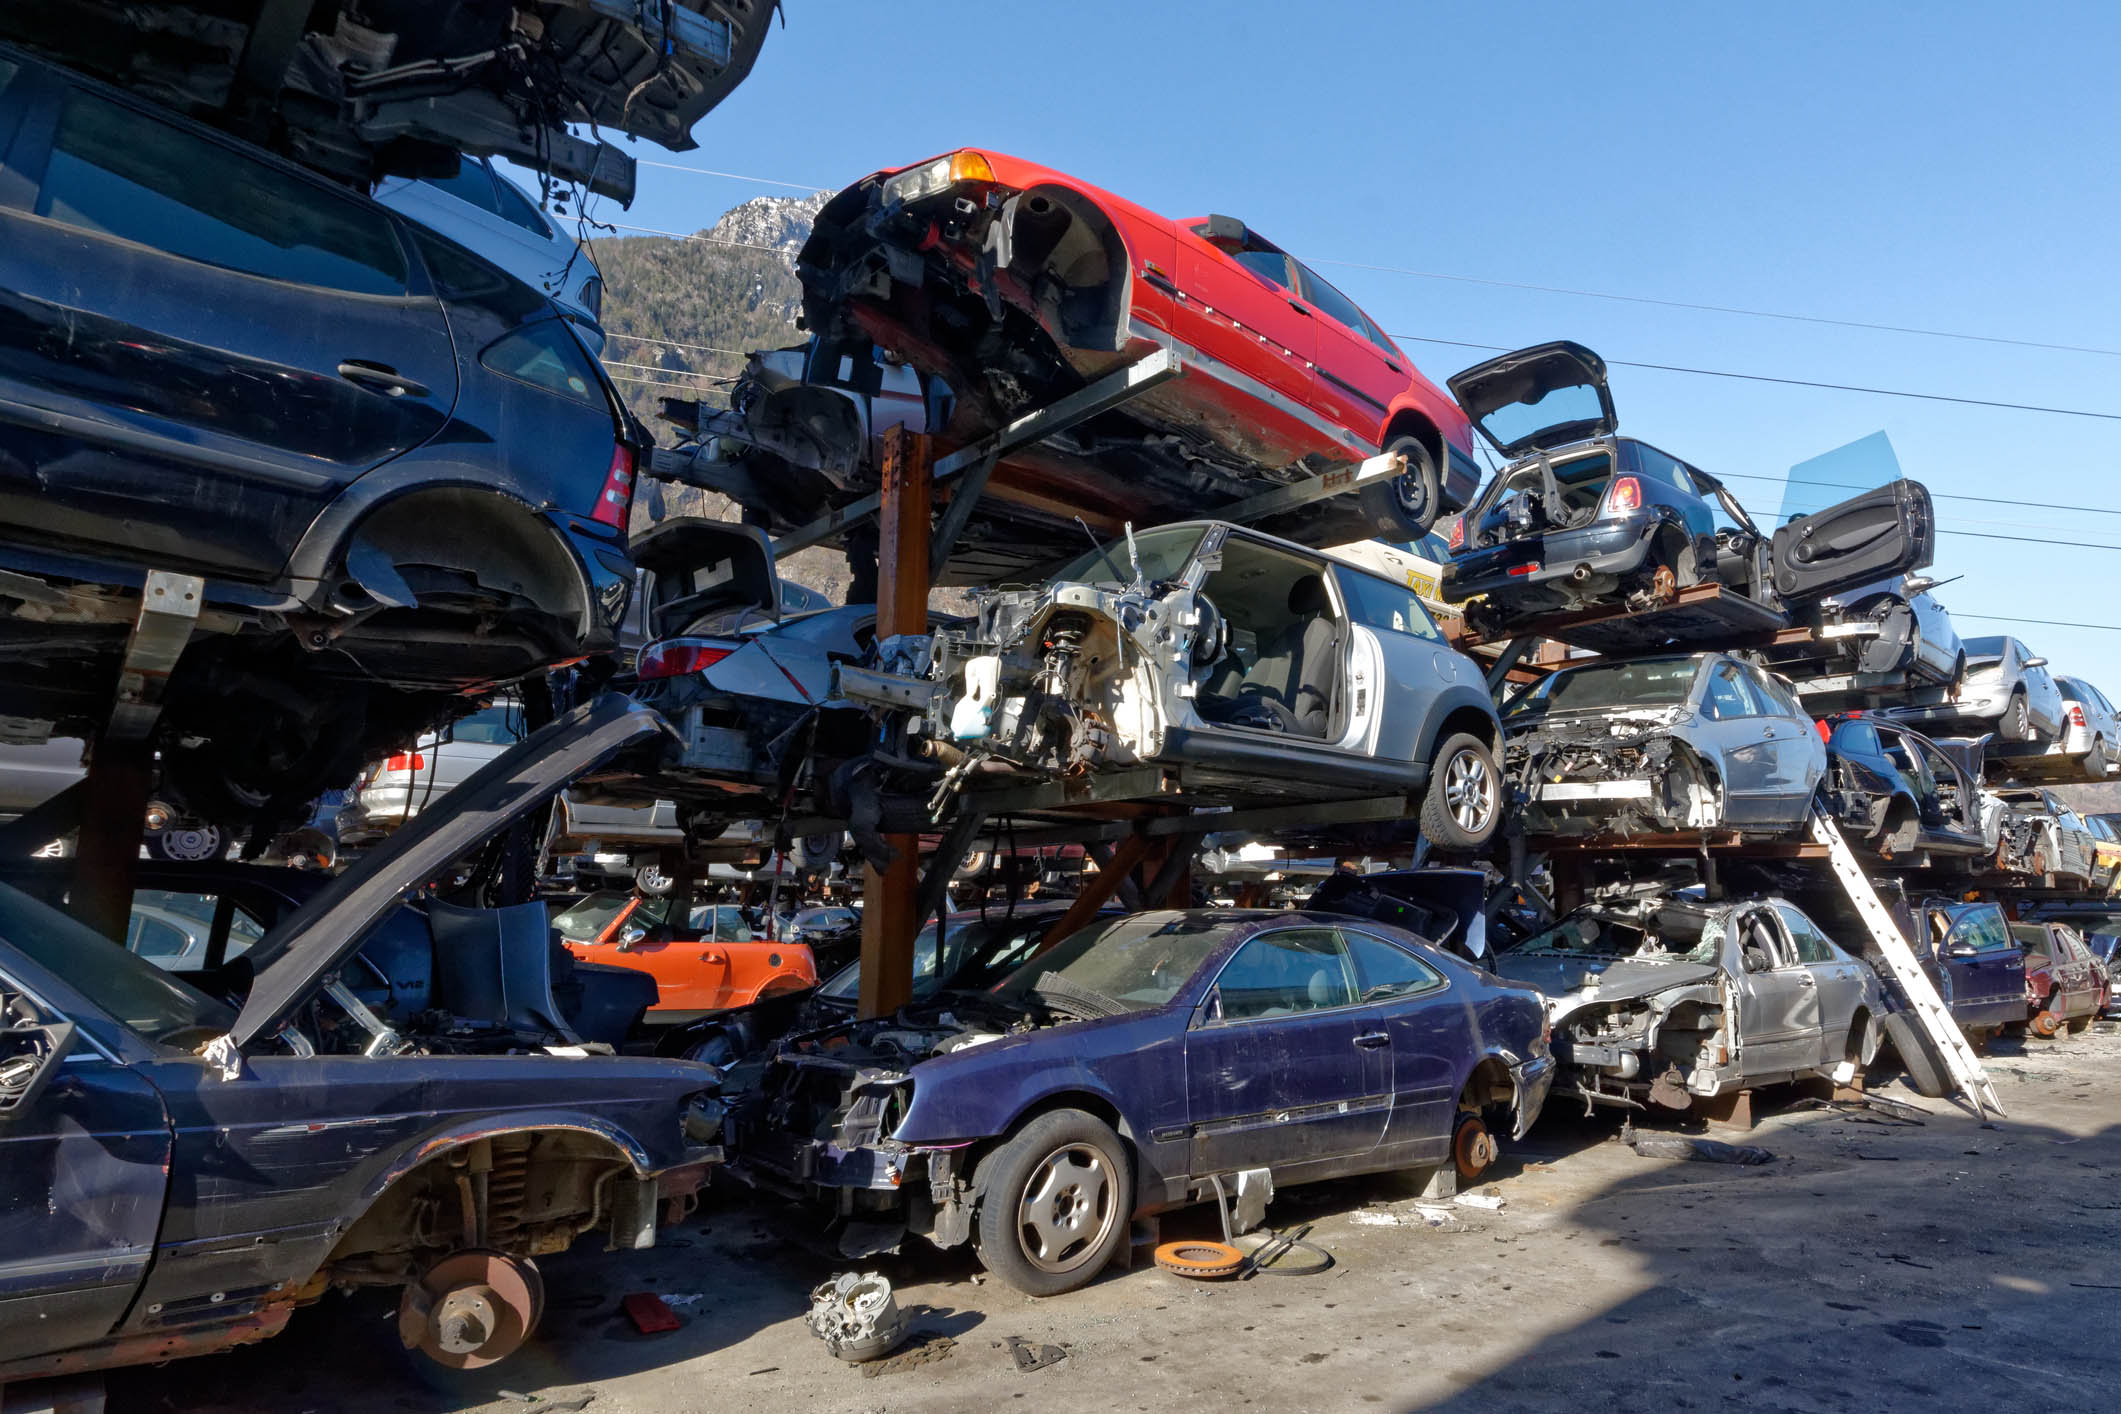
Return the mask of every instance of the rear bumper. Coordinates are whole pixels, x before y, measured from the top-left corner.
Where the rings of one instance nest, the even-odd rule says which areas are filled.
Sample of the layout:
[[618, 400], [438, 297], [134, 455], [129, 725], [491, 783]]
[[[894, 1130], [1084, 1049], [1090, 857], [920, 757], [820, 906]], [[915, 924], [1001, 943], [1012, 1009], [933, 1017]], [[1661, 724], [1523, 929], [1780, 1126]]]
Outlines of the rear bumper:
[[1616, 519], [1602, 520], [1588, 527], [1528, 537], [1454, 558], [1442, 567], [1439, 592], [1445, 600], [1456, 603], [1477, 595], [1493, 595], [1505, 599], [1526, 589], [1568, 580], [1580, 570], [1591, 576], [1621, 577], [1638, 573], [1646, 562], [1662, 519], [1650, 513], [1632, 513]]

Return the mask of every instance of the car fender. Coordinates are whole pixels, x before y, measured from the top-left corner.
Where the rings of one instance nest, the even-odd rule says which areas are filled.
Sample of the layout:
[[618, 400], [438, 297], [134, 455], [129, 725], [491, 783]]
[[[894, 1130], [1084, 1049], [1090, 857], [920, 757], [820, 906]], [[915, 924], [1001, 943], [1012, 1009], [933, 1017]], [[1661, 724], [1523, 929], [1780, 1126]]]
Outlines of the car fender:
[[463, 1119], [430, 1131], [404, 1146], [393, 1158], [366, 1181], [359, 1194], [359, 1208], [364, 1211], [397, 1181], [437, 1156], [476, 1141], [518, 1133], [564, 1131], [589, 1135], [607, 1142], [626, 1159], [635, 1178], [647, 1178], [682, 1161], [681, 1155], [667, 1154], [661, 1162], [641, 1140], [604, 1117], [560, 1107]]
[[[1442, 739], [1444, 724], [1461, 711], [1477, 712], [1485, 721], [1486, 739], [1491, 748], [1499, 751], [1503, 735], [1494, 703], [1478, 673], [1469, 663], [1454, 666], [1454, 678], [1434, 692], [1416, 744], [1416, 760], [1425, 764], [1431, 760]], [[1447, 649], [1437, 653], [1439, 664], [1458, 655]]]

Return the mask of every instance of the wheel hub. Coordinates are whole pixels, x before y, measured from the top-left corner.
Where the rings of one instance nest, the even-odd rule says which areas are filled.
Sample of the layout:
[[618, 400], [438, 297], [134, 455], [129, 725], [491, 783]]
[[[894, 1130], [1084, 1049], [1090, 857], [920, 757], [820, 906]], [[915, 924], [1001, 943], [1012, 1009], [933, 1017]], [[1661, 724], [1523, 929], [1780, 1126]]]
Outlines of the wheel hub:
[[1024, 1255], [1035, 1265], [1047, 1271], [1067, 1271], [1096, 1250], [1114, 1218], [1113, 1184], [1103, 1156], [1087, 1145], [1070, 1145], [1051, 1154], [1034, 1170], [1019, 1207], [1019, 1225]]
[[398, 1315], [400, 1339], [408, 1349], [417, 1349], [448, 1369], [474, 1369], [497, 1363], [520, 1348], [537, 1323], [543, 1304], [542, 1282], [534, 1263], [487, 1250], [468, 1250], [446, 1256], [403, 1292]]

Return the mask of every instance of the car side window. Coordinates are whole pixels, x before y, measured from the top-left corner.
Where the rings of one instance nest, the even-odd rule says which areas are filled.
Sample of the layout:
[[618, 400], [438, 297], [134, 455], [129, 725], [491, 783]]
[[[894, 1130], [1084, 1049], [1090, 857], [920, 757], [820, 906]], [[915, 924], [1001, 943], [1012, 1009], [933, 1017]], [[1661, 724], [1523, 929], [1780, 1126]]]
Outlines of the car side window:
[[1439, 643], [1444, 641], [1441, 631], [1411, 588], [1404, 588], [1378, 577], [1337, 567], [1335, 572], [1350, 615], [1356, 621], [1374, 629], [1410, 634]]
[[1633, 450], [1639, 473], [1671, 486], [1692, 497], [1697, 495], [1691, 478], [1682, 464], [1670, 456], [1642, 443], [1634, 443]]
[[169, 922], [151, 916], [135, 914], [132, 920], [135, 930], [131, 943], [131, 950], [144, 959], [165, 967], [175, 965], [183, 960], [191, 939], [186, 932]]
[[1984, 908], [1963, 916], [1953, 928], [1950, 941], [1953, 945], [1966, 944], [1983, 951], [2000, 950], [2013, 946], [2013, 940], [1997, 910]]
[[1297, 265], [1303, 295], [1322, 312], [1337, 321], [1351, 333], [1364, 334], [1366, 322], [1359, 308], [1335, 287], [1298, 261]]
[[1734, 664], [1722, 663], [1713, 670], [1704, 703], [1708, 715], [1720, 720], [1760, 715]]
[[1879, 755], [1879, 745], [1876, 729], [1867, 723], [1855, 722], [1844, 725], [1834, 733], [1834, 746], [1846, 754], [1869, 756]]
[[64, 100], [35, 213], [86, 231], [105, 234], [197, 262], [300, 285], [382, 296], [405, 295], [407, 265], [392, 222], [383, 209], [247, 156], [222, 144], [80, 89]]
[[1806, 915], [1796, 908], [1786, 905], [1777, 905], [1777, 911], [1791, 942], [1797, 962], [1802, 964], [1831, 963], [1838, 960], [1831, 944]]
[[1232, 257], [1247, 270], [1285, 289], [1291, 288], [1290, 263], [1288, 257], [1277, 251], [1255, 250], [1241, 250], [1232, 253]]
[[496, 184], [488, 167], [480, 160], [467, 156], [460, 159], [457, 173], [449, 177], [431, 177], [426, 179], [430, 185], [482, 210], [497, 216], [502, 214], [495, 194]]
[[1763, 714], [1788, 716], [1808, 720], [1807, 716], [1783, 685], [1770, 675], [1748, 665], [1743, 670], [1746, 682]]
[[1444, 979], [1436, 970], [1404, 948], [1363, 933], [1344, 930], [1342, 934], [1355, 968], [1359, 990], [1359, 1000], [1365, 1003], [1420, 994], [1440, 988]]
[[549, 238], [554, 234], [538, 210], [511, 183], [495, 174], [493, 186], [500, 205], [499, 214], [505, 219], [543, 238]]
[[481, 355], [481, 363], [496, 373], [516, 379], [577, 402], [598, 407], [606, 406], [604, 394], [586, 355], [560, 318], [543, 320], [514, 331], [491, 344]]
[[1246, 942], [1224, 967], [1216, 982], [1222, 1022], [1273, 1018], [1351, 1005], [1356, 998], [1346, 954], [1336, 930], [1320, 928], [1291, 928], [1259, 935]]

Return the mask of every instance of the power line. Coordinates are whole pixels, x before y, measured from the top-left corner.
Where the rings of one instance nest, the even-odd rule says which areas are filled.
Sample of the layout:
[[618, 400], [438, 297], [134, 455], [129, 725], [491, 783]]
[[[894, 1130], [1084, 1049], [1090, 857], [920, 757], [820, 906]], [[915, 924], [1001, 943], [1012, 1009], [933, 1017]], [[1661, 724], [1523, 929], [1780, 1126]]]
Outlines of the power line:
[[668, 347], [731, 354], [748, 357], [748, 352], [714, 346], [699, 345], [672, 340], [606, 331], [606, 339], [619, 339], [661, 347]]
[[2015, 616], [1978, 614], [1954, 611], [1952, 618], [1965, 619], [2038, 626], [2047, 626], [2108, 631], [2121, 631], [2121, 624], [2103, 624], [2068, 621], [2058, 621], [2020, 618]]
[[2121, 349], [2058, 343], [1794, 313], [1746, 308], [1426, 271], [1401, 267], [1305, 256], [1307, 263], [1341, 266], [1435, 280], [1741, 316], [2047, 350], [2121, 357]]
[[[1605, 358], [1607, 365], [1795, 386], [2042, 413], [2121, 421], [2121, 413], [2021, 404], [1948, 395], [1888, 389], [1738, 372]], [[1392, 333], [1393, 339], [1494, 352], [1511, 352], [1506, 346]]]
[[[1323, 257], [1304, 256], [1305, 262], [1394, 274], [1423, 279], [1738, 316], [2044, 350], [2121, 357], [2121, 349], [2018, 338], [1781, 311], [1776, 311], [1498, 279]], [[835, 190], [825, 186], [782, 181], [642, 159], [638, 165], [811, 192]]]
[[636, 159], [636, 165], [656, 168], [798, 190], [810, 194], [835, 189], [827, 186], [796, 183], [681, 165], [646, 159]]
[[697, 233], [683, 233], [610, 221], [601, 221], [596, 224], [613, 228], [714, 245], [747, 249], [782, 255], [786, 253], [779, 247], [712, 237]]
[[[2121, 509], [2079, 504], [2031, 502], [2010, 498], [1985, 497], [1968, 494], [1930, 491], [1933, 498], [2079, 513], [2088, 512], [2121, 516]], [[1817, 481], [1800, 478], [1741, 473], [1723, 473], [1718, 476], [1719, 480], [1742, 479], [1861, 492], [1877, 489], [1872, 486]]]

